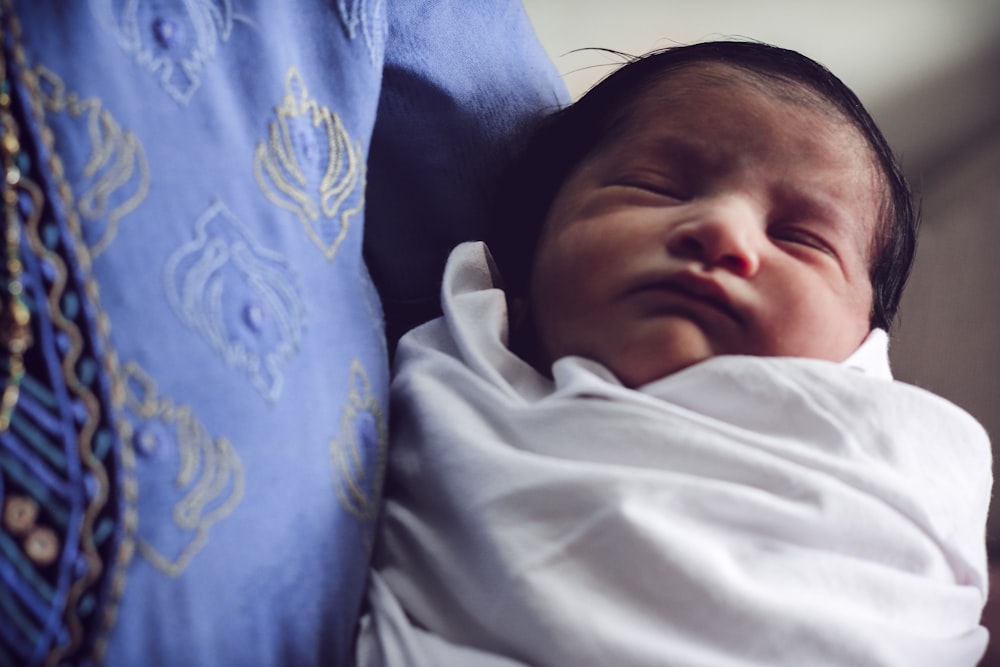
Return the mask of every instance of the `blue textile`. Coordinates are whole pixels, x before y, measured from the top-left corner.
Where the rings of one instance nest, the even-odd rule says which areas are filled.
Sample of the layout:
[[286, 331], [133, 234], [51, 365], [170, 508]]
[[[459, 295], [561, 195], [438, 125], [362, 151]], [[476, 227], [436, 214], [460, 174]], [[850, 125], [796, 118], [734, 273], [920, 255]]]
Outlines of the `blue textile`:
[[16, 213], [24, 290], [33, 338], [10, 427], [0, 434], [0, 665], [345, 665], [365, 582], [387, 444], [387, 357], [382, 306], [363, 255], [367, 255], [388, 303], [434, 303], [443, 259], [454, 242], [479, 235], [471, 221], [484, 219], [484, 193], [507, 138], [528, 118], [567, 101], [564, 88], [537, 43], [519, 2], [509, 1], [239, 0], [0, 0], [0, 21], [9, 109], [20, 142]]

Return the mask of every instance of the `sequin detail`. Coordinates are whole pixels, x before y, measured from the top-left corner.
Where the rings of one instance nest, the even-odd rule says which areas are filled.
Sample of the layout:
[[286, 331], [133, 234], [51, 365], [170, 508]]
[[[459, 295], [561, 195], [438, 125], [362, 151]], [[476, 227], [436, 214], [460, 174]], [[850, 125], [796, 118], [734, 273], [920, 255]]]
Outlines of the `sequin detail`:
[[32, 146], [30, 163], [23, 166], [17, 211], [23, 230], [21, 246], [24, 298], [29, 309], [33, 343], [25, 353], [25, 373], [9, 429], [0, 434], [0, 490], [4, 511], [0, 542], [0, 664], [37, 665], [93, 664], [100, 661], [108, 630], [113, 624], [132, 543], [126, 526], [134, 513], [115, 482], [128, 476], [119, 460], [111, 411], [114, 400], [114, 356], [107, 352], [107, 325], [99, 316], [98, 291], [90, 271], [90, 257], [81, 237], [72, 189], [64, 179], [65, 169], [54, 148], [54, 134], [48, 125], [41, 86], [20, 45], [20, 28], [8, 0], [0, 0], [4, 60], [9, 67], [5, 84], [26, 130], [19, 144]]
[[279, 398], [283, 385], [282, 366], [298, 349], [305, 322], [305, 305], [295, 285], [294, 276], [286, 259], [255, 241], [248, 230], [220, 203], [215, 203], [195, 222], [194, 239], [174, 252], [165, 265], [166, 293], [171, 306], [182, 321], [203, 336], [228, 364], [245, 372], [253, 385], [267, 401], [274, 402]]
[[338, 115], [311, 98], [301, 76], [295, 68], [290, 68], [286, 80], [286, 93], [280, 106], [275, 109], [276, 118], [268, 126], [268, 141], [258, 143], [254, 165], [257, 182], [268, 199], [281, 208], [296, 213], [308, 236], [328, 260], [332, 260], [355, 218], [359, 221], [364, 204], [365, 174], [365, 160], [361, 142], [353, 141]]
[[218, 46], [228, 40], [231, 34], [234, 16], [232, 0], [91, 0], [91, 10], [104, 29], [112, 33], [123, 50], [134, 58], [136, 63], [158, 78], [161, 86], [178, 104], [186, 105], [201, 84], [203, 68], [215, 57]]

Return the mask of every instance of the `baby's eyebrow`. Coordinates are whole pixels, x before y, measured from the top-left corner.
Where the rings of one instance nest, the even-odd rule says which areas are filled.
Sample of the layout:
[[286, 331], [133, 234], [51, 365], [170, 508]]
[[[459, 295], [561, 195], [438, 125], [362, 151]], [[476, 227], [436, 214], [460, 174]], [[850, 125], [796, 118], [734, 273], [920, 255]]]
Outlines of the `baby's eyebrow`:
[[706, 142], [696, 141], [673, 135], [657, 136], [648, 146], [655, 155], [667, 157], [676, 160], [680, 160], [685, 164], [693, 164], [700, 167], [707, 166], [712, 162], [709, 158], [710, 151], [708, 150], [710, 145]]
[[719, 156], [713, 156], [712, 145], [708, 142], [694, 140], [671, 134], [666, 134], [644, 140], [638, 147], [635, 142], [621, 142], [618, 151], [618, 167], [635, 167], [667, 172], [674, 179], [684, 180], [695, 178], [697, 174], [703, 174], [725, 168], [725, 161]]

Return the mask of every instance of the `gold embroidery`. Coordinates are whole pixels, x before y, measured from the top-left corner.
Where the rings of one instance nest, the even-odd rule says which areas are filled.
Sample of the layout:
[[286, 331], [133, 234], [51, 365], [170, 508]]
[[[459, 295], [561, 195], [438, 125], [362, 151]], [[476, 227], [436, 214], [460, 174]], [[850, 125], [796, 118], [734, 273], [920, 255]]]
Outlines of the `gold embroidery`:
[[[80, 531], [82, 535], [93, 535], [95, 522], [107, 501], [108, 476], [94, 453], [94, 437], [100, 423], [100, 402], [77, 375], [76, 368], [84, 347], [81, 335], [73, 322], [64, 316], [59, 305], [66, 286], [66, 267], [59, 255], [49, 250], [41, 240], [38, 215], [26, 221], [25, 236], [34, 253], [55, 268], [55, 274], [49, 289], [47, 308], [54, 326], [66, 335], [69, 344], [63, 356], [61, 370], [66, 386], [85, 408], [85, 415], [78, 427], [77, 442], [80, 462], [93, 477], [98, 493], [91, 499], [82, 516]], [[17, 65], [18, 76], [28, 97], [29, 111], [40, 129], [38, 135], [44, 148], [39, 157], [45, 170], [51, 178], [57, 195], [62, 201], [66, 222], [73, 241], [69, 245], [84, 279], [82, 290], [100, 312], [98, 287], [91, 273], [91, 256], [83, 243], [72, 191], [64, 179], [65, 169], [55, 149], [54, 135], [48, 126], [40, 83], [28, 64], [23, 47], [20, 42], [21, 28], [9, 0], [1, 0], [0, 18], [4, 18], [13, 43], [12, 59]], [[85, 567], [67, 591], [63, 608], [68, 636], [63, 644], [53, 647], [46, 658], [46, 665], [54, 665], [76, 650], [82, 640], [82, 624], [75, 612], [82, 595], [108, 564], [103, 562], [91, 540], [83, 540], [79, 546]], [[124, 583], [127, 560], [118, 560], [113, 565], [111, 593], [104, 606], [95, 643], [91, 654], [97, 662], [102, 658], [107, 635], [115, 620], [117, 606]], [[98, 334], [108, 350], [108, 327], [105, 319], [98, 318]], [[105, 355], [104, 364], [113, 371], [117, 364], [114, 354]], [[126, 530], [121, 539], [123, 554], [132, 535]], [[111, 372], [112, 383], [116, 381], [117, 373]]]
[[[351, 221], [364, 207], [365, 163], [361, 142], [353, 143], [339, 116], [311, 99], [299, 72], [294, 67], [289, 69], [286, 80], [286, 93], [280, 106], [275, 109], [276, 120], [270, 123], [268, 141], [258, 143], [254, 163], [256, 179], [266, 197], [276, 205], [297, 214], [309, 237], [320, 249], [328, 260], [332, 260], [340, 244], [347, 235]], [[318, 177], [309, 177], [316, 169], [308, 169], [311, 162], [319, 168]], [[355, 200], [352, 205], [347, 202], [353, 195]]]
[[[205, 545], [212, 525], [229, 515], [241, 501], [244, 493], [244, 478], [242, 464], [234, 448], [225, 438], [212, 439], [189, 407], [175, 404], [168, 398], [158, 397], [154, 382], [136, 363], [128, 362], [123, 369], [127, 390], [126, 407], [134, 412], [138, 420], [159, 422], [173, 430], [178, 459], [178, 467], [174, 480], [174, 488], [184, 495], [174, 505], [172, 513], [173, 522], [180, 530], [192, 534], [182, 549], [176, 554], [166, 554], [141, 536], [137, 540], [138, 551], [155, 567], [168, 576], [177, 576], [183, 572], [194, 557]], [[135, 466], [135, 433], [131, 432], [123, 440], [130, 459]]]
[[[138, 207], [148, 194], [150, 177], [148, 164], [141, 144], [133, 132], [124, 130], [96, 98], [80, 99], [76, 93], [67, 93], [63, 81], [51, 70], [40, 65], [35, 68], [43, 105], [46, 111], [54, 113], [67, 113], [74, 119], [84, 117], [92, 151], [81, 175], [89, 183], [77, 196], [77, 211], [82, 219], [90, 224], [92, 229], [103, 221], [105, 226], [88, 244], [93, 258], [99, 256], [116, 236], [120, 220]], [[130, 195], [126, 187], [134, 190]], [[117, 203], [109, 204], [114, 198]]]
[[[2, 259], [7, 293], [0, 314], [0, 341], [4, 350], [6, 362], [4, 386], [0, 395], [0, 432], [8, 429], [19, 399], [20, 387], [25, 375], [24, 355], [32, 343], [31, 318], [29, 309], [25, 302], [21, 277], [23, 265], [20, 253], [22, 211], [28, 211], [27, 217], [38, 219], [42, 196], [37, 185], [26, 177], [21, 170], [26, 154], [20, 140], [21, 129], [12, 112], [8, 82], [6, 58], [0, 55], [0, 66], [3, 89], [0, 93], [0, 125], [3, 129], [0, 144], [0, 167], [2, 167], [3, 247]], [[22, 207], [21, 197], [31, 200], [31, 205]]]
[[[350, 389], [341, 414], [341, 426], [339, 436], [330, 442], [330, 452], [334, 467], [337, 472], [336, 478], [338, 499], [343, 509], [362, 523], [363, 528], [371, 529], [378, 515], [387, 454], [388, 438], [383, 412], [376, 399], [371, 392], [370, 382], [362, 365], [358, 360], [353, 360], [351, 370]], [[366, 549], [371, 550], [371, 537], [366, 532], [363, 536]], [[371, 430], [367, 443], [363, 438], [366, 419]], [[365, 451], [366, 447], [375, 449], [374, 462]]]

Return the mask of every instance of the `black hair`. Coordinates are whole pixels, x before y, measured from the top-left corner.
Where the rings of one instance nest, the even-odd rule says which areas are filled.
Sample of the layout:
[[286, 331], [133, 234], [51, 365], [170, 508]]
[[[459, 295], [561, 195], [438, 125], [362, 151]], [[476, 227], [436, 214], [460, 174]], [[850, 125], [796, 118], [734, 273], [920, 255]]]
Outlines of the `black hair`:
[[866, 139], [881, 173], [884, 191], [870, 254], [870, 279], [874, 295], [869, 325], [889, 329], [896, 313], [915, 255], [919, 217], [913, 203], [910, 188], [887, 141], [856, 95], [826, 67], [795, 51], [753, 41], [717, 41], [665, 48], [640, 57], [624, 56], [628, 62], [607, 76], [576, 102], [542, 119], [502, 178], [486, 240], [503, 277], [508, 297], [527, 297], [535, 252], [543, 224], [556, 194], [576, 166], [593, 151], [650, 86], [676, 72], [695, 66], [716, 63], [730, 66], [782, 87], [781, 94], [807, 93], [806, 101], [818, 101], [844, 117]]

